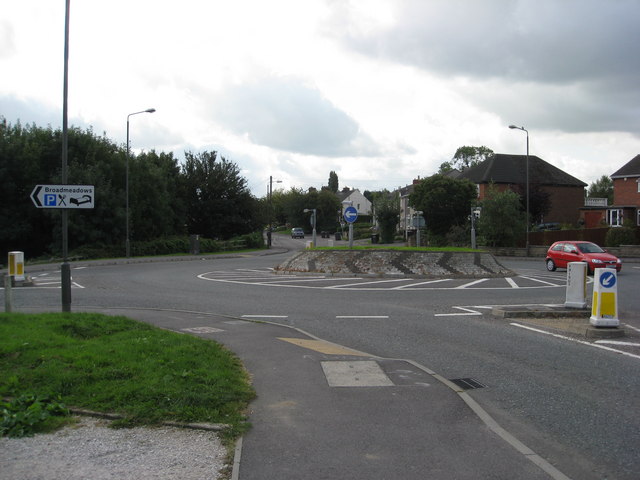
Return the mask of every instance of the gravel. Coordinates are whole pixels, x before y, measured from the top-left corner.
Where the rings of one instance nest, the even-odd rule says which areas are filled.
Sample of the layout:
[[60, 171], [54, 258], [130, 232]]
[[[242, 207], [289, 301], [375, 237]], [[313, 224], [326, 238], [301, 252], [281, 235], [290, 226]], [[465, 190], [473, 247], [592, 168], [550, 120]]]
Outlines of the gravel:
[[174, 427], [142, 427], [127, 429], [113, 429], [108, 427], [109, 420], [78, 416], [77, 423], [52, 433], [23, 438], [0, 438], [0, 480], [99, 480], [133, 478], [140, 480], [148, 479], [215, 480], [223, 478], [221, 471], [225, 466], [226, 451], [215, 432]]

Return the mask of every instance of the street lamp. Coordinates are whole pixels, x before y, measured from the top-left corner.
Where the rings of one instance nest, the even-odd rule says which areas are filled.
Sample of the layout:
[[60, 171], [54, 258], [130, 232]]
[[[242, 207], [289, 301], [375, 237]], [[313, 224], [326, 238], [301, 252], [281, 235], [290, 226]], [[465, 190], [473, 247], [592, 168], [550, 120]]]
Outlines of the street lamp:
[[143, 113], [153, 113], [156, 111], [155, 108], [150, 108], [145, 110], [137, 112], [132, 113], [127, 115], [126, 136], [126, 188], [126, 194], [125, 192], [126, 200], [126, 240], [125, 244], [126, 254], [126, 258], [130, 257], [130, 244], [129, 221], [129, 159], [130, 155], [129, 134], [129, 119], [131, 116]]
[[523, 127], [519, 127], [515, 125], [509, 125], [509, 129], [516, 129], [524, 131], [526, 134], [526, 251], [527, 257], [529, 254], [529, 213], [530, 209], [529, 202], [529, 136], [528, 131]]
[[[272, 243], [272, 186], [274, 181], [270, 175], [269, 180], [268, 198], [269, 222], [269, 227], [267, 235], [267, 247], [270, 248]], [[282, 183], [282, 180], [276, 180], [275, 183]]]
[[304, 209], [303, 212], [305, 213], [312, 212], [312, 239], [313, 245], [315, 248], [316, 244], [316, 218], [317, 210], [315, 209]]
[[423, 211], [415, 211], [416, 219], [416, 246], [418, 249], [421, 245], [420, 232], [420, 217], [423, 213]]

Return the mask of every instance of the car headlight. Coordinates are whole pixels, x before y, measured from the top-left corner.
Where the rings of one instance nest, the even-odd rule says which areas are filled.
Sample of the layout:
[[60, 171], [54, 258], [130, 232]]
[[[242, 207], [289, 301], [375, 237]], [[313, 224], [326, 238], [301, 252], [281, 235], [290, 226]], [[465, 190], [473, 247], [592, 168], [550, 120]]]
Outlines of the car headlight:
[[604, 263], [602, 260], [598, 259], [594, 259], [590, 260], [595, 264], [599, 264]]
[[621, 264], [622, 262], [619, 258], [618, 260], [617, 258], [616, 263]]

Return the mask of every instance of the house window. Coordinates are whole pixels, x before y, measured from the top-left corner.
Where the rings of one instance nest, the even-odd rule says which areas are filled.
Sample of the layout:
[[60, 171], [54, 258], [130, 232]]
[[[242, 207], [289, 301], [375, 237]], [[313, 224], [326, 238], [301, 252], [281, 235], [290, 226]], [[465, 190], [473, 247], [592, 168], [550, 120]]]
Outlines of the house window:
[[623, 213], [621, 209], [612, 209], [607, 211], [607, 223], [611, 226], [622, 226], [623, 218]]

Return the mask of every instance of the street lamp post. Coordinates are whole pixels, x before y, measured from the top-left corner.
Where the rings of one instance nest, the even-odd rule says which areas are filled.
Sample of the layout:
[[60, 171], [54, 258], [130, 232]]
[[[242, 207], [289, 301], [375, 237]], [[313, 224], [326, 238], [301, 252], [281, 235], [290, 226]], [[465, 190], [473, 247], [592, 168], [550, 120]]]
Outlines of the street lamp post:
[[315, 209], [304, 209], [303, 212], [305, 213], [312, 212], [312, 237], [313, 247], [316, 247], [316, 218], [317, 210]]
[[[272, 219], [273, 215], [272, 204], [272, 186], [274, 181], [271, 175], [269, 181], [268, 198], [269, 224], [267, 236], [267, 247], [270, 248], [272, 244]], [[276, 180], [275, 183], [282, 183], [282, 180]]]
[[526, 134], [526, 251], [527, 257], [529, 254], [529, 214], [530, 210], [529, 199], [529, 136], [528, 131], [523, 127], [519, 127], [515, 125], [509, 125], [509, 129], [516, 129], [524, 131]]
[[131, 116], [143, 113], [153, 113], [156, 111], [155, 108], [150, 108], [145, 110], [137, 112], [132, 113], [127, 115], [126, 134], [126, 177], [125, 184], [126, 194], [125, 192], [126, 200], [126, 239], [125, 243], [126, 257], [130, 257], [130, 244], [129, 221], [129, 159], [130, 155], [129, 128], [129, 119]]
[[423, 211], [415, 211], [416, 219], [416, 246], [418, 249], [421, 245], [420, 230], [420, 217], [423, 213]]

